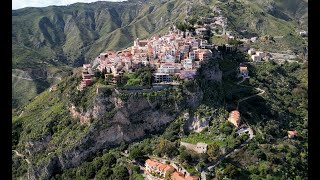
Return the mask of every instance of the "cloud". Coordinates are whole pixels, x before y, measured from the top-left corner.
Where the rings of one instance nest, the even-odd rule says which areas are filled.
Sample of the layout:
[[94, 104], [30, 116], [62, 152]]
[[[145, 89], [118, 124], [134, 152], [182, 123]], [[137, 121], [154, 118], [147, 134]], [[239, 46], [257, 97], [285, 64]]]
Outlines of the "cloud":
[[[97, 0], [12, 0], [12, 9], [18, 9], [26, 7], [44, 7], [52, 5], [57, 5], [59, 6], [64, 5], [68, 5], [79, 2], [85, 3], [89, 3], [99, 1]], [[99, 0], [102, 1], [125, 1], [123, 0]]]

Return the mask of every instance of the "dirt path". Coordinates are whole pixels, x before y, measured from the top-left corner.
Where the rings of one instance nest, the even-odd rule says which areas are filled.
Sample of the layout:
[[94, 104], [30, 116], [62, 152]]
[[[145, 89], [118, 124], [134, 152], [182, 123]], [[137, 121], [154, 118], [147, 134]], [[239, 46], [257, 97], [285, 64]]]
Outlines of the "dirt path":
[[15, 152], [18, 157], [21, 157], [25, 160], [27, 160], [25, 161], [29, 164], [31, 164], [30, 160], [27, 159], [27, 157], [26, 159], [24, 155], [19, 153], [18, 151], [14, 150], [11, 151]]
[[25, 80], [32, 81], [39, 79], [52, 79], [53, 78], [61, 80], [61, 77], [44, 77], [32, 78], [34, 79], [30, 78], [27, 78], [19, 76], [13, 75], [12, 76], [12, 77], [16, 77], [16, 78]]

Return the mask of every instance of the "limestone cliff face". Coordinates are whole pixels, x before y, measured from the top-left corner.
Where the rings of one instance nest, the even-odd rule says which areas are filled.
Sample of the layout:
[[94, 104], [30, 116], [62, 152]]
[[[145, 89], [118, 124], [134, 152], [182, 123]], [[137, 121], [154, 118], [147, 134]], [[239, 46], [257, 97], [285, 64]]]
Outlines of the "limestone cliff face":
[[195, 132], [199, 133], [200, 132], [205, 128], [209, 126], [210, 121], [210, 117], [202, 117], [199, 115], [194, 115], [190, 116], [189, 113], [185, 113], [184, 116], [186, 118], [186, 122], [184, 126], [184, 128], [186, 131], [187, 132]]
[[85, 112], [77, 112], [75, 107], [70, 107], [69, 109], [72, 116], [80, 119], [80, 122], [89, 126], [89, 131], [85, 137], [75, 146], [71, 149], [65, 150], [61, 154], [49, 159], [49, 160], [35, 166], [31, 166], [29, 170], [29, 179], [49, 179], [51, 175], [55, 170], [73, 167], [80, 165], [89, 155], [94, 153], [99, 150], [118, 145], [124, 142], [130, 142], [137, 139], [143, 138], [147, 132], [157, 130], [175, 119], [178, 114], [185, 108], [198, 106], [202, 99], [203, 94], [199, 88], [197, 92], [189, 93], [184, 93], [183, 99], [175, 100], [175, 98], [170, 95], [155, 97], [149, 97], [126, 94], [126, 98], [122, 98], [115, 92], [108, 96], [97, 96], [94, 100], [93, 107]]

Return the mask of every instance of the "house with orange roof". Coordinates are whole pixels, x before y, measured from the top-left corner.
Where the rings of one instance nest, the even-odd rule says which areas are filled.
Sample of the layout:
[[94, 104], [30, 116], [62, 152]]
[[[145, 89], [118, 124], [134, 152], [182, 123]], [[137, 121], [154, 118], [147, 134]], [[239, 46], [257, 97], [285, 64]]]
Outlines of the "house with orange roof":
[[174, 172], [173, 174], [172, 172], [171, 179], [174, 180], [199, 180], [199, 177], [197, 176], [185, 176], [185, 174], [181, 172]]
[[246, 66], [241, 66], [239, 67], [240, 75], [241, 76], [244, 78], [248, 77], [248, 70]]
[[150, 159], [147, 159], [145, 163], [146, 171], [150, 172], [154, 172], [157, 171], [157, 166], [161, 164], [157, 162]]
[[235, 110], [231, 112], [230, 112], [228, 120], [230, 122], [235, 126], [238, 127], [240, 124], [240, 115], [239, 111]]
[[171, 179], [174, 180], [185, 180], [184, 175], [184, 173], [180, 172], [175, 172], [171, 175]]
[[156, 161], [149, 159], [147, 159], [145, 163], [145, 167], [147, 172], [151, 174], [155, 174], [159, 177], [163, 178], [167, 176], [169, 174], [175, 171], [175, 168], [173, 166], [166, 164], [160, 163]]
[[199, 180], [201, 179], [197, 176], [188, 176], [184, 179], [187, 180]]

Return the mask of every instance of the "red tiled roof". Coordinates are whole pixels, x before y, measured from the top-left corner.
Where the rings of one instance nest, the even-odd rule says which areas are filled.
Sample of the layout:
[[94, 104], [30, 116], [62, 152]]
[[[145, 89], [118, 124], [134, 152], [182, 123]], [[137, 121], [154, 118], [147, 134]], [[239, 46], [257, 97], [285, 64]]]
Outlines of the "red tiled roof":
[[239, 111], [235, 110], [233, 111], [229, 114], [228, 122], [229, 121], [233, 124], [238, 127], [240, 123], [240, 115]]
[[200, 178], [197, 176], [189, 176], [184, 179], [186, 180], [196, 180]]
[[181, 172], [174, 172], [171, 176], [172, 179], [175, 180], [184, 180], [185, 178], [184, 179], [184, 174]]
[[150, 159], [148, 159], [147, 161], [146, 159], [146, 164], [151, 167], [154, 168], [156, 168], [160, 163], [157, 162]]

